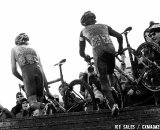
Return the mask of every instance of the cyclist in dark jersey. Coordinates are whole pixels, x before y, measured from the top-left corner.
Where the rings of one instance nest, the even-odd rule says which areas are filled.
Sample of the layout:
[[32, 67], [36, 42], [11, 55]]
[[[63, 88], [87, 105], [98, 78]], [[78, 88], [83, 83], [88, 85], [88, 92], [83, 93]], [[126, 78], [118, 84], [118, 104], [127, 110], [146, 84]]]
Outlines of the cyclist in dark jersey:
[[160, 47], [160, 23], [155, 23], [154, 21], [150, 21], [149, 26], [144, 32], [144, 38], [146, 42], [152, 42], [158, 44]]
[[90, 56], [85, 54], [85, 50], [86, 42], [87, 40], [92, 47], [94, 60], [95, 66], [100, 77], [100, 80], [103, 93], [109, 101], [109, 103], [112, 113], [112, 115], [117, 115], [119, 114], [119, 110], [118, 106], [115, 102], [111, 92], [111, 82], [113, 78], [112, 75], [114, 71], [115, 63], [115, 55], [114, 57], [115, 52], [115, 48], [110, 37], [111, 36], [116, 37], [118, 41], [119, 45], [119, 51], [120, 53], [123, 48], [123, 39], [122, 35], [114, 30], [109, 26], [104, 24], [96, 24], [96, 18], [95, 14], [90, 11], [86, 11], [88, 12], [85, 12], [81, 19], [81, 23], [85, 28], [81, 31], [79, 40], [80, 50], [80, 56], [83, 57], [87, 62], [90, 58]]
[[[28, 44], [29, 38], [25, 33], [21, 33], [16, 37], [15, 42], [16, 46], [11, 50], [11, 60], [12, 72], [14, 76], [21, 80], [24, 84], [24, 88], [26, 95], [28, 101], [33, 109], [39, 109], [40, 105], [41, 107], [41, 102], [43, 101], [44, 93], [44, 87], [48, 95], [49, 93], [47, 82], [47, 80], [44, 73], [40, 59], [40, 58], [37, 53], [34, 49], [29, 47]], [[17, 62], [22, 72], [22, 75], [18, 72], [17, 67]]]

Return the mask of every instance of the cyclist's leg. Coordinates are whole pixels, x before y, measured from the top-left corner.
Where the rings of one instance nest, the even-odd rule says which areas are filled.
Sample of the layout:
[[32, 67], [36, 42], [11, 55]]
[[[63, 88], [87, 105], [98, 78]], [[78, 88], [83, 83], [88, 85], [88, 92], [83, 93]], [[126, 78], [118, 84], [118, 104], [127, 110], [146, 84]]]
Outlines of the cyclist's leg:
[[30, 65], [26, 66], [22, 69], [23, 79], [24, 84], [25, 88], [26, 96], [31, 106], [34, 106], [35, 110], [36, 109], [40, 108], [40, 106], [42, 99], [41, 97], [43, 97], [43, 81], [42, 74], [39, 68], [36, 67], [38, 66], [33, 65]]
[[113, 74], [115, 65], [115, 58], [113, 54], [108, 53], [104, 53], [101, 57], [98, 57], [97, 62], [97, 68], [100, 76], [100, 80], [103, 93], [106, 97], [108, 99], [110, 108], [111, 108], [112, 114], [113, 115], [118, 115], [119, 112], [118, 111], [119, 109], [117, 104], [116, 104], [112, 94], [111, 87], [110, 75], [111, 76]]
[[[98, 57], [97, 64], [97, 68], [99, 72], [100, 76], [100, 80], [103, 93], [105, 95], [109, 102], [110, 108], [112, 108], [113, 107], [115, 103], [114, 99], [112, 95], [111, 89], [110, 82], [108, 79], [109, 75], [112, 74], [111, 66], [113, 66], [113, 71], [114, 69], [113, 63], [114, 64], [115, 64], [114, 57], [112, 59], [111, 56], [110, 58], [111, 54], [106, 53], [101, 56], [103, 57]], [[106, 62], [109, 61], [109, 63], [112, 65], [110, 65]]]
[[[44, 94], [44, 83], [43, 76], [41, 72], [36, 72], [38, 73], [34, 76], [35, 86], [36, 84], [36, 89], [37, 101], [39, 102], [43, 102]], [[37, 74], [38, 74], [38, 75], [37, 76]]]

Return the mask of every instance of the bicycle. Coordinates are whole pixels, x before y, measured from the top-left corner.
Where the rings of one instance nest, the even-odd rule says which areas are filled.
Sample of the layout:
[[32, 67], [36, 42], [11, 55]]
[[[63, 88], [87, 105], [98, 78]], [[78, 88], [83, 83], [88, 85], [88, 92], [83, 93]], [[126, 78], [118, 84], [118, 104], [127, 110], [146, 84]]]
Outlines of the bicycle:
[[[57, 82], [61, 82], [62, 89], [64, 90], [63, 100], [64, 104], [64, 106], [59, 103], [54, 97], [50, 91], [50, 95], [47, 94], [45, 90], [44, 92], [45, 96], [47, 96], [48, 97], [47, 102], [48, 102], [54, 106], [59, 108], [61, 112], [74, 112], [78, 110], [78, 107], [81, 107], [81, 111], [88, 105], [92, 104], [91, 107], [92, 110], [96, 110], [96, 106], [94, 94], [93, 93], [89, 86], [83, 81], [79, 79], [76, 79], [68, 83], [64, 80], [62, 70], [62, 66], [66, 61], [66, 59], [64, 59], [62, 60], [53, 66], [59, 66], [60, 76], [60, 77], [54, 80], [48, 82], [47, 84], [49, 85]], [[88, 91], [86, 91], [89, 96], [89, 99], [87, 100], [82, 97], [81, 94], [79, 94], [74, 90], [77, 89], [77, 86], [82, 86]], [[25, 93], [24, 86], [25, 85], [20, 85], [19, 83], [20, 92], [21, 90], [22, 89]], [[50, 88], [50, 86], [47, 87]]]
[[[143, 87], [152, 92], [156, 92], [160, 90], [160, 87], [154, 85], [153, 87], [153, 82], [150, 82], [150, 81], [155, 75], [155, 73], [153, 73], [153, 68], [160, 71], [160, 68], [159, 63], [157, 59], [153, 54], [157, 54], [158, 57], [160, 54], [160, 47], [153, 43], [147, 42], [142, 43], [137, 49], [137, 50], [134, 49], [130, 46], [127, 35], [132, 29], [132, 27], [127, 27], [122, 34], [124, 34], [126, 40], [127, 46], [127, 47], [123, 49], [120, 53], [121, 54], [128, 50], [130, 62], [131, 64], [131, 68], [133, 76], [132, 77], [128, 75], [121, 69], [117, 66], [115, 66], [115, 70], [116, 70], [126, 78], [127, 78], [132, 85], [132, 89], [135, 90], [142, 89], [141, 91], [145, 90], [144, 89]], [[123, 61], [117, 57], [119, 56], [118, 52], [115, 56], [121, 63]], [[160, 78], [157, 80], [160, 81]], [[141, 89], [140, 86], [143, 86]], [[154, 82], [155, 84], [155, 80], [153, 80]]]
[[[93, 93], [89, 86], [83, 81], [79, 79], [76, 79], [72, 81], [69, 83], [68, 83], [64, 80], [62, 70], [62, 66], [66, 61], [66, 59], [64, 59], [62, 60], [53, 66], [59, 66], [60, 74], [60, 78], [56, 79], [57, 80], [53, 80], [49, 82], [48, 81], [48, 85], [55, 83], [60, 81], [61, 83], [62, 88], [65, 90], [64, 95], [64, 99], [63, 97], [64, 101], [63, 99], [64, 105], [63, 110], [66, 112], [72, 112], [76, 111], [79, 106], [83, 106], [85, 108], [87, 105], [92, 104], [92, 110], [95, 110], [96, 108], [95, 98]], [[80, 93], [78, 94], [76, 91], [76, 89], [80, 88], [80, 86], [83, 86], [87, 91], [88, 96], [89, 94], [89, 98], [88, 100], [82, 97]], [[55, 100], [54, 99], [49, 97], [49, 98], [55, 102]]]
[[[94, 62], [92, 62], [93, 58], [94, 57], [90, 57], [90, 59], [91, 60], [87, 61], [87, 68], [86, 72], [84, 72], [80, 78], [88, 84], [92, 90], [95, 95], [96, 101], [97, 104], [99, 109], [106, 109], [110, 108], [108, 104], [109, 103], [105, 96], [104, 97], [103, 93], [101, 89], [101, 85], [98, 74], [97, 73], [94, 67]], [[113, 81], [111, 85], [112, 87], [112, 93], [116, 103], [118, 104], [119, 108], [121, 108], [122, 104], [121, 105], [121, 100], [119, 100], [119, 98], [121, 99], [121, 95], [118, 94], [121, 92], [118, 92], [120, 88], [120, 86], [116, 75], [114, 74], [113, 73], [114, 83]], [[84, 91], [83, 87], [81, 90], [82, 91]]]

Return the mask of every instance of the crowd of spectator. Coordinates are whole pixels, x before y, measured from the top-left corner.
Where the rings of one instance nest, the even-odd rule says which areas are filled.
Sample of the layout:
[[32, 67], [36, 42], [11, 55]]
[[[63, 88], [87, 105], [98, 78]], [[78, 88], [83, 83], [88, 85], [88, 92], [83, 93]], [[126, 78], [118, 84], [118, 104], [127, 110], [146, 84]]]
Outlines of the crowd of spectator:
[[34, 116], [47, 115], [51, 115], [60, 111], [58, 109], [57, 106], [54, 105], [56, 104], [51, 103], [48, 99], [44, 99], [44, 103], [40, 106], [40, 109], [34, 109], [31, 107], [30, 106], [28, 101], [23, 94], [24, 93], [18, 92], [17, 91], [16, 98], [16, 105], [11, 108], [11, 110], [9, 110], [6, 108], [4, 108], [1, 104], [0, 107], [0, 120], [2, 120], [10, 118], [28, 118]]

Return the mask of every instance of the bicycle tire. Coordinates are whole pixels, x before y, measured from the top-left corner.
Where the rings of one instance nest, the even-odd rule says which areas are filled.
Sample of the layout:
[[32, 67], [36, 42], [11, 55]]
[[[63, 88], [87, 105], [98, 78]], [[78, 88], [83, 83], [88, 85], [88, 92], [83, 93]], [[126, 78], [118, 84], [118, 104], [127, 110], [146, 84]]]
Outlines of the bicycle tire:
[[[136, 56], [141, 57], [143, 55], [148, 59], [153, 62], [152, 64], [146, 60], [142, 61], [146, 64], [148, 68], [146, 70], [145, 64], [144, 66], [141, 62], [140, 64], [136, 58], [135, 59], [136, 76], [138, 76], [142, 75], [143, 72], [144, 74], [141, 81], [142, 81], [142, 83], [145, 87], [151, 91], [160, 91], [160, 69], [157, 67], [160, 66], [160, 48], [157, 44], [149, 42], [145, 42], [143, 43], [137, 48], [136, 52]], [[159, 66], [154, 65], [153, 63], [157, 63], [156, 64]]]
[[[65, 94], [64, 101], [64, 103], [68, 112], [74, 112], [78, 110], [74, 110], [77, 108], [73, 108], [75, 107], [69, 105], [69, 106], [68, 108], [67, 105], [69, 104], [70, 94], [70, 93], [74, 92], [74, 88], [75, 89], [74, 87], [77, 85], [82, 85], [87, 90], [90, 95], [91, 99], [90, 102], [91, 100], [90, 104], [93, 104], [91, 106], [93, 107], [90, 109], [95, 110], [97, 109], [95, 99], [94, 93], [93, 92], [90, 88], [90, 87], [86, 82], [79, 79], [76, 79], [74, 80], [69, 84], [69, 88], [67, 90]], [[85, 105], [87, 102], [86, 101], [82, 99], [81, 105]], [[78, 102], [77, 105], [79, 105]]]

